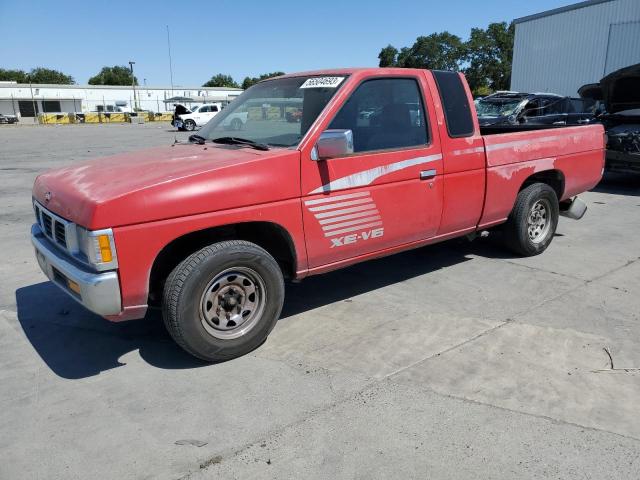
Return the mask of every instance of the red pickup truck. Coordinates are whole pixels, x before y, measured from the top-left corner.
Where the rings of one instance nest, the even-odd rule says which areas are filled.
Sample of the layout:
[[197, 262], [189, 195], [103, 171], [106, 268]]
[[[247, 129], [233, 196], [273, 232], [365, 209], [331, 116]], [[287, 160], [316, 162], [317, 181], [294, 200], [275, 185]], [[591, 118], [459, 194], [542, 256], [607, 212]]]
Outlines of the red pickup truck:
[[[560, 214], [580, 219], [587, 207], [574, 196], [598, 184], [604, 166], [604, 133], [602, 125], [553, 128], [515, 126], [513, 131], [480, 131], [471, 94], [462, 73], [391, 68], [330, 70], [287, 75], [263, 81], [247, 90], [185, 143], [104, 158], [39, 175], [32, 190], [36, 221], [31, 232], [37, 258], [46, 276], [88, 309], [113, 321], [144, 317], [149, 306], [160, 306], [170, 334], [185, 350], [202, 359], [217, 361], [242, 355], [262, 344], [277, 321], [284, 301], [284, 279], [296, 280], [370, 259], [500, 226], [509, 248], [524, 256], [542, 253], [553, 239]], [[242, 131], [229, 131], [224, 118], [239, 113], [248, 115]], [[300, 122], [287, 122], [287, 112], [300, 111]]]

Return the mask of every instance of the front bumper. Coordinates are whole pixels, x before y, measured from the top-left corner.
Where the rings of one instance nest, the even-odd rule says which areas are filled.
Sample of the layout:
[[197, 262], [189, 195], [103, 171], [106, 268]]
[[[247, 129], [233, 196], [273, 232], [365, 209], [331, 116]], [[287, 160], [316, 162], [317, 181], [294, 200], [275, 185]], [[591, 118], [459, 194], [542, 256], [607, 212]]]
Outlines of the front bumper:
[[58, 249], [43, 233], [38, 225], [32, 225], [31, 240], [36, 252], [36, 257], [43, 272], [50, 280], [90, 311], [102, 316], [117, 315], [121, 313], [121, 297], [118, 276], [116, 271], [96, 272], [85, 269]]

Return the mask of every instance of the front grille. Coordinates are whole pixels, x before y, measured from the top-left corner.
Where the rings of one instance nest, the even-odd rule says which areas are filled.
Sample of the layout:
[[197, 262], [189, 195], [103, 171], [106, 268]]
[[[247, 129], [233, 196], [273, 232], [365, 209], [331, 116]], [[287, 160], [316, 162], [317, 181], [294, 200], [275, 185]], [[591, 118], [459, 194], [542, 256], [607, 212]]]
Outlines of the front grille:
[[34, 206], [36, 221], [46, 236], [64, 249], [69, 250], [70, 245], [69, 245], [67, 237], [67, 228], [71, 223], [53, 214], [40, 205], [35, 202]]
[[45, 213], [41, 213], [43, 224], [43, 225], [45, 233], [48, 237], [52, 237], [52, 221], [53, 223], [51, 216]]
[[56, 221], [55, 223], [54, 232], [56, 241], [61, 245], [66, 248], [67, 247], [66, 236], [66, 226], [61, 223]]

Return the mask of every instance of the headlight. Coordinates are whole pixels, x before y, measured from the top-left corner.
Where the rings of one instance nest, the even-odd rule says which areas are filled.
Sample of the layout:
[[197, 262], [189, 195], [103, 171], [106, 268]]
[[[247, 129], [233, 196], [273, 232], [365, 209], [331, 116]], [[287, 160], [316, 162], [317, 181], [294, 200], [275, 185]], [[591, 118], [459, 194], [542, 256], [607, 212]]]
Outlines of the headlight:
[[112, 229], [107, 229], [91, 231], [79, 226], [77, 228], [79, 250], [86, 258], [89, 263], [99, 270], [107, 270], [117, 268], [117, 257]]

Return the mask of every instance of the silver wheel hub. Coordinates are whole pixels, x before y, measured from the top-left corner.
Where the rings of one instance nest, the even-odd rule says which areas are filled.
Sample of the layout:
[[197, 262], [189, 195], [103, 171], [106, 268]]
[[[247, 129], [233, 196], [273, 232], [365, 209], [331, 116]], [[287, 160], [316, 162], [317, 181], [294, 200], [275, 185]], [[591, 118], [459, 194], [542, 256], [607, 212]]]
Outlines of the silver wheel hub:
[[208, 333], [217, 338], [226, 339], [236, 338], [245, 334], [254, 327], [262, 315], [266, 302], [266, 291], [264, 282], [258, 273], [248, 267], [236, 267], [221, 272], [208, 284], [202, 295], [200, 305], [200, 317], [203, 326]]
[[529, 239], [534, 243], [539, 243], [545, 239], [551, 224], [549, 216], [551, 210], [549, 202], [545, 199], [541, 199], [536, 202], [531, 209], [527, 221], [527, 228]]

